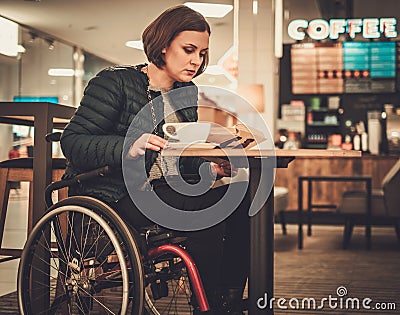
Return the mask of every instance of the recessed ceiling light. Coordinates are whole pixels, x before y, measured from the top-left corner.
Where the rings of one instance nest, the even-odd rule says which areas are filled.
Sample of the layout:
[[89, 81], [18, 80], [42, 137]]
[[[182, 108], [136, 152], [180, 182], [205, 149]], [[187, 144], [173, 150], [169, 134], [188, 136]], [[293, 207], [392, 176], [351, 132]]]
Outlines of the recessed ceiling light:
[[142, 50], [144, 50], [142, 41], [140, 40], [135, 40], [133, 41], [128, 41], [124, 44], [128, 47], [137, 49]]
[[13, 57], [18, 55], [18, 24], [14, 22], [4, 18], [0, 17], [0, 54], [4, 54], [4, 55]]
[[75, 72], [73, 69], [63, 68], [50, 68], [48, 71], [48, 75], [51, 76], [64, 76], [69, 77], [74, 76]]
[[232, 5], [224, 4], [205, 3], [191, 2], [185, 2], [184, 5], [185, 5], [207, 17], [217, 18], [221, 18], [223, 17], [231, 11], [232, 11], [233, 7]]

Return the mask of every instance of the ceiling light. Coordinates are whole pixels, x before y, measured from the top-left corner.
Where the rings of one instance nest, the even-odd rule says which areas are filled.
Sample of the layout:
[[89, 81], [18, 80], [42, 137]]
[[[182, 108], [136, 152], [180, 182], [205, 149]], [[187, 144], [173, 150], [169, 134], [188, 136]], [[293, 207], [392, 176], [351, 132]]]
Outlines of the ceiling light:
[[52, 68], [48, 70], [48, 75], [51, 76], [65, 76], [67, 77], [74, 76], [75, 72], [73, 69], [63, 68]]
[[17, 45], [17, 51], [20, 53], [25, 53], [26, 51], [26, 50], [23, 45]]
[[32, 43], [33, 43], [38, 36], [38, 35], [32, 32], [29, 32], [30, 37], [29, 42]]
[[48, 49], [50, 50], [54, 50], [55, 46], [54, 45], [54, 40], [50, 39], [45, 39], [45, 41], [46, 41], [48, 45]]
[[258, 13], [258, 0], [253, 0], [253, 15], [257, 15]]
[[0, 53], [9, 56], [18, 56], [18, 51], [17, 47], [18, 43], [18, 24], [7, 19], [0, 17]]
[[142, 41], [140, 40], [135, 40], [133, 41], [128, 41], [124, 44], [128, 47], [137, 49], [142, 50], [144, 50]]
[[227, 14], [233, 9], [233, 5], [224, 4], [204, 3], [190, 2], [186, 2], [183, 4], [194, 10], [200, 13], [205, 17], [220, 18], [224, 17]]

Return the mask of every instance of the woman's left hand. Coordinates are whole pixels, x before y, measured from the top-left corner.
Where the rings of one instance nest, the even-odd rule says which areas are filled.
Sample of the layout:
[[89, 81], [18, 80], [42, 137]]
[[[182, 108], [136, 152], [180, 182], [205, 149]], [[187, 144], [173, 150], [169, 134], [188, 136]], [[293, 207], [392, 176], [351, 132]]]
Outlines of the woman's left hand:
[[212, 163], [210, 163], [215, 172], [212, 172], [218, 176], [227, 177], [233, 177], [237, 175], [238, 171], [238, 169], [232, 165], [229, 161], [224, 161], [220, 163], [210, 162]]

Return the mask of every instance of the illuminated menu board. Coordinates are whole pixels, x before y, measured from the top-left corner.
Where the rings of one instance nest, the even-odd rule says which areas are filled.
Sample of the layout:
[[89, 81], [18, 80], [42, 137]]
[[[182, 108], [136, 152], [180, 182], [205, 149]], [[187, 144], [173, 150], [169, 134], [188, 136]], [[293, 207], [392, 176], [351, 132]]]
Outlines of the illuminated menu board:
[[315, 94], [319, 93], [318, 86], [317, 65], [317, 61], [316, 52], [314, 44], [300, 44], [296, 45], [293, 45], [291, 49], [291, 61], [292, 83], [292, 92], [295, 94]]
[[295, 94], [324, 94], [347, 93], [374, 93], [391, 92], [396, 92], [396, 42], [344, 42], [346, 43], [328, 44], [296, 44], [291, 47], [292, 91]]
[[360, 93], [395, 92], [396, 62], [396, 42], [347, 42], [343, 44], [345, 79], [345, 92], [350, 93]]
[[397, 58], [397, 91], [400, 91], [400, 42], [397, 42], [396, 45], [397, 54], [396, 52]]

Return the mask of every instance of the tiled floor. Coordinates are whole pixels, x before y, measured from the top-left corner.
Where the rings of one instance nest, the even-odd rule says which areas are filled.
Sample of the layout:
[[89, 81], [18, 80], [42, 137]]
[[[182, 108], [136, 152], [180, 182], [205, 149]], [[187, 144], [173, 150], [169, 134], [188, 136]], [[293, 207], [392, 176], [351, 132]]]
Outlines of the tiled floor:
[[[21, 183], [21, 188], [18, 193], [14, 190], [11, 191], [8, 208], [4, 235], [3, 240], [3, 248], [22, 248], [26, 240], [27, 228], [28, 189], [28, 183]], [[16, 290], [16, 282], [19, 259], [5, 262], [0, 264], [0, 296], [7, 294]]]
[[[380, 312], [380, 314], [398, 314], [398, 308], [400, 304], [398, 284], [400, 280], [398, 270], [400, 259], [400, 246], [393, 227], [373, 228], [373, 247], [371, 251], [365, 250], [365, 243], [364, 228], [360, 227], [355, 228], [351, 243], [348, 250], [341, 250], [343, 227], [339, 226], [314, 226], [312, 237], [305, 236], [304, 250], [297, 250], [297, 225], [288, 225], [288, 235], [282, 235], [280, 225], [275, 225], [275, 293], [277, 297], [328, 296], [340, 285], [345, 285], [351, 292], [352, 296], [372, 297], [376, 300], [396, 303], [397, 308], [396, 312], [392, 311]], [[16, 246], [22, 248], [26, 238], [27, 212], [27, 184], [23, 184], [19, 196], [14, 191], [10, 199], [9, 210], [3, 244], [10, 247]], [[0, 296], [7, 294], [16, 290], [16, 284], [18, 260], [0, 264]], [[320, 311], [309, 312], [295, 311], [299, 314], [321, 314]], [[14, 294], [13, 311], [6, 314], [16, 314], [16, 300]], [[0, 307], [0, 314], [4, 313], [4, 302]], [[275, 314], [286, 314], [286, 311], [277, 310]], [[338, 311], [330, 314], [345, 314]], [[365, 311], [360, 313], [374, 313]], [[360, 314], [355, 311], [351, 314]]]

